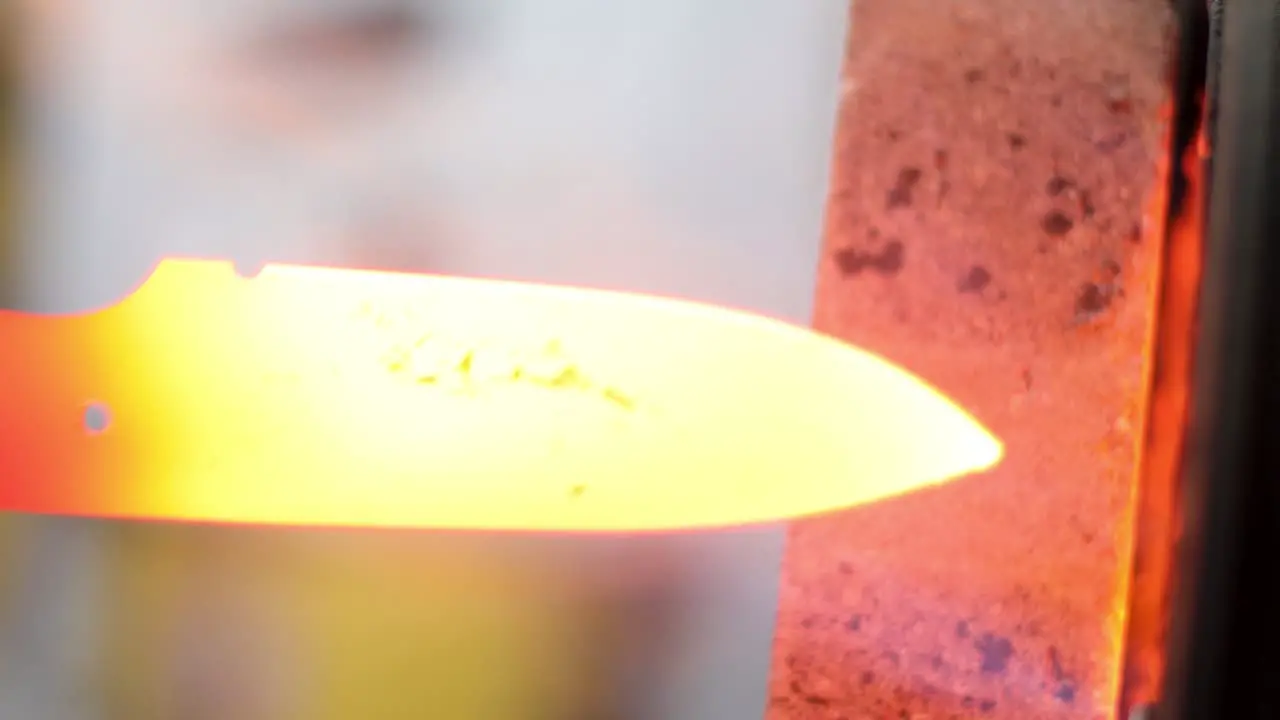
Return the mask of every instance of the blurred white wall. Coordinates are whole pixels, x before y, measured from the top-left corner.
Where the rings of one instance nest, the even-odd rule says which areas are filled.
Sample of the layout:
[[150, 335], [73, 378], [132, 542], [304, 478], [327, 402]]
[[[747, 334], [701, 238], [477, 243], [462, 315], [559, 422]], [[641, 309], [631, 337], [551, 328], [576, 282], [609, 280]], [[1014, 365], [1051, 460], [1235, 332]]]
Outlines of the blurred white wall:
[[[22, 304], [29, 309], [63, 311], [104, 305], [130, 291], [159, 257], [173, 254], [230, 257], [248, 266], [270, 260], [392, 267], [555, 281], [671, 294], [748, 308], [807, 324], [818, 254], [848, 4], [840, 0], [653, 0], [636, 4], [579, 0], [418, 0], [349, 34], [330, 27], [390, 1], [100, 0], [84, 3], [25, 0], [43, 22], [29, 49], [39, 55], [27, 135], [33, 192], [20, 252]], [[0, 718], [94, 718], [97, 622], [115, 546], [98, 524], [24, 519], [15, 611], [0, 661]], [[745, 717], [763, 705], [783, 530], [744, 533], [732, 543], [691, 545], [676, 552], [699, 580], [680, 627], [687, 637], [672, 663], [678, 677], [652, 716], [671, 720]]]

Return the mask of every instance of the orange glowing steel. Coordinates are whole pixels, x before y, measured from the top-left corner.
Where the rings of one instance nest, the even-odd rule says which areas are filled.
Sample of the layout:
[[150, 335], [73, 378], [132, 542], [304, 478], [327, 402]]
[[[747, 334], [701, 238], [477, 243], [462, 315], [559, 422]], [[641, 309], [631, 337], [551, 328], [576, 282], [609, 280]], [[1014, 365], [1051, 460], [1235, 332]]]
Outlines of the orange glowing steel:
[[[1198, 302], [1203, 260], [1204, 162], [1211, 151], [1203, 127], [1173, 167], [1167, 159], [1158, 167], [1156, 189], [1148, 207], [1146, 235], [1162, 248], [1157, 269], [1159, 284], [1147, 349], [1147, 415], [1139, 446], [1140, 458], [1135, 486], [1132, 550], [1133, 564], [1121, 563], [1123, 593], [1116, 614], [1122, 621], [1124, 672], [1115, 675], [1125, 680], [1123, 706], [1153, 705], [1160, 697], [1165, 668], [1164, 654], [1178, 530], [1180, 526], [1178, 487], [1186, 432], [1190, 418]], [[1185, 199], [1171, 214], [1170, 174], [1180, 171], [1186, 182]]]
[[[0, 312], [0, 388], [0, 508], [14, 511], [220, 522], [564, 531], [630, 531], [712, 527], [774, 521], [866, 503], [990, 467], [1002, 456], [1002, 446], [974, 420], [918, 379], [859, 349], [781, 322], [707, 306], [633, 295], [519, 283], [270, 265], [254, 280], [240, 278], [225, 262], [165, 261], [136, 293], [113, 308], [82, 316], [48, 317]], [[94, 402], [110, 410], [110, 425], [100, 433], [85, 429], [84, 412]]]

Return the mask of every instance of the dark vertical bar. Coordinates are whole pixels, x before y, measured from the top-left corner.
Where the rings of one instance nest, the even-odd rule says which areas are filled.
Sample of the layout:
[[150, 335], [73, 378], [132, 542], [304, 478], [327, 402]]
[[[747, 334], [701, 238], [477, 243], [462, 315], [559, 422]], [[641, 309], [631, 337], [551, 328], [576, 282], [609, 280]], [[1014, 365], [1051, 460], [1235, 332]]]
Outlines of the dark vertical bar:
[[1158, 720], [1239, 720], [1280, 717], [1280, 628], [1277, 545], [1280, 540], [1280, 289], [1280, 69], [1280, 2], [1276, 0], [1226, 0], [1223, 7], [1212, 178], [1192, 418], [1181, 486], [1184, 510], [1166, 680]]

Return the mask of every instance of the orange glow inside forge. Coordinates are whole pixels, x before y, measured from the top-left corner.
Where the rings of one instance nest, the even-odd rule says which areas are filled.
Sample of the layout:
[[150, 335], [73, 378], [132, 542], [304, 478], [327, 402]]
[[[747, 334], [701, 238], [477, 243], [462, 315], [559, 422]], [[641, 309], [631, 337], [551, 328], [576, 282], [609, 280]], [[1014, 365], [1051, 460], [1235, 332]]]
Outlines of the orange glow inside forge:
[[644, 296], [523, 283], [272, 265], [253, 279], [240, 278], [226, 262], [165, 260], [139, 290], [114, 307], [73, 317], [0, 313], [0, 332], [22, 351], [0, 356], [0, 383], [13, 389], [0, 417], [0, 507], [12, 511], [203, 522], [566, 532], [632, 532], [704, 529], [781, 521], [869, 503], [986, 469], [999, 462], [1003, 446], [970, 416], [919, 379], [871, 354], [808, 330], [727, 309]]

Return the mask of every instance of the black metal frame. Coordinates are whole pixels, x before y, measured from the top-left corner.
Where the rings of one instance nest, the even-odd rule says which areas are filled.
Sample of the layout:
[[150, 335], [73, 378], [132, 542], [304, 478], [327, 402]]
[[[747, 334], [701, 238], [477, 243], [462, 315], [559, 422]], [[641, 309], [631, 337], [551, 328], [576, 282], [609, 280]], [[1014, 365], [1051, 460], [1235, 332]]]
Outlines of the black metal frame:
[[[1280, 577], [1280, 508], [1280, 76], [1280, 0], [1226, 0], [1214, 8], [1221, 25], [1221, 45], [1209, 37], [1207, 86], [1212, 157], [1191, 417], [1180, 486], [1182, 513], [1163, 698], [1154, 711], [1159, 720], [1241, 720], [1249, 718], [1280, 718]], [[1179, 5], [1203, 7], [1206, 0], [1185, 0]]]

